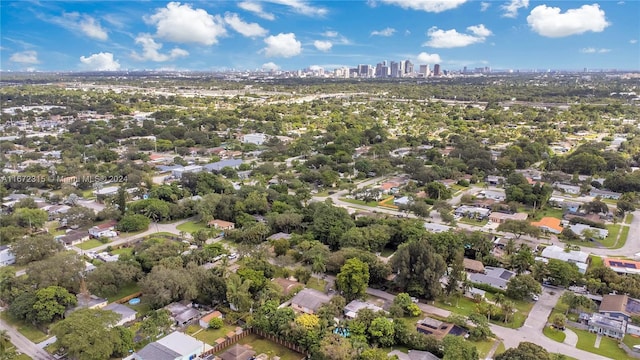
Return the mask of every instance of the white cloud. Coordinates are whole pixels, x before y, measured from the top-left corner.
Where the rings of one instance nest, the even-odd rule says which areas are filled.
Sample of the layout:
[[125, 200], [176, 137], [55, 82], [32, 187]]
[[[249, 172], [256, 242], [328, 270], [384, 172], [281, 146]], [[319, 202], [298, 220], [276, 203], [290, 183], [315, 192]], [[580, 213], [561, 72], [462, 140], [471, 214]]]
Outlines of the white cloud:
[[602, 32], [610, 23], [606, 20], [604, 11], [602, 11], [597, 3], [592, 5], [584, 5], [580, 8], [567, 10], [565, 13], [561, 13], [561, 9], [559, 8], [542, 5], [535, 7], [527, 18], [527, 21], [532, 30], [542, 36], [556, 38], [585, 33], [589, 31], [596, 32]]
[[303, 0], [265, 0], [268, 2], [276, 4], [283, 5], [290, 7], [295, 12], [303, 15], [310, 16], [319, 16], [321, 17], [327, 15], [328, 11], [326, 8], [313, 6], [307, 2]]
[[198, 43], [206, 45], [212, 45], [218, 43], [218, 37], [226, 35], [226, 30], [222, 19], [219, 15], [214, 16], [201, 9], [194, 9], [188, 4], [181, 5], [179, 2], [169, 2], [165, 8], [158, 9], [155, 14], [145, 19], [149, 23], [156, 26], [157, 30], [157, 36], [170, 41], [184, 43]]
[[103, 52], [93, 54], [88, 57], [83, 56], [79, 57], [83, 68], [87, 70], [100, 71], [114, 71], [120, 69], [120, 65], [118, 61], [113, 59], [113, 53]]
[[179, 48], [175, 48], [170, 51], [169, 54], [164, 54], [159, 52], [163, 45], [155, 41], [150, 34], [139, 34], [134, 43], [142, 45], [142, 55], [135, 52], [131, 53], [133, 58], [140, 61], [149, 61], [162, 62], [172, 60], [181, 57], [185, 57], [189, 55], [187, 51]]
[[437, 13], [456, 8], [466, 2], [468, 0], [379, 0], [382, 2], [387, 4], [396, 5], [406, 9], [419, 10], [429, 12]]
[[108, 34], [102, 27], [99, 21], [88, 15], [83, 15], [77, 12], [70, 13], [64, 13], [62, 17], [43, 17], [43, 19], [68, 29], [68, 30], [76, 32], [78, 31], [83, 33], [87, 36], [94, 39], [104, 41], [108, 39]]
[[380, 30], [375, 30], [371, 32], [371, 36], [380, 36], [389, 37], [393, 35], [396, 31], [394, 28], [388, 27], [387, 28]]
[[300, 54], [302, 50], [300, 41], [297, 41], [294, 33], [280, 33], [277, 35], [273, 35], [263, 39], [267, 46], [263, 50], [266, 57], [284, 57], [286, 58], [295, 56]]
[[18, 63], [27, 64], [39, 64], [38, 55], [36, 51], [28, 50], [30, 51], [17, 52], [13, 54], [12, 55], [9, 59], [10, 61]]
[[632, 39], [628, 41], [630, 42], [628, 43], [633, 44], [635, 44], [639, 41], [636, 39]]
[[262, 69], [267, 70], [274, 71], [279, 69], [280, 67], [276, 64], [273, 62], [269, 62], [262, 65]]
[[309, 68], [309, 70], [313, 71], [317, 71], [324, 70], [324, 68], [322, 66], [318, 65], [311, 65]]
[[329, 51], [332, 47], [333, 45], [331, 41], [317, 40], [313, 43], [315, 47], [315, 48], [320, 51], [325, 52]]
[[485, 11], [491, 6], [491, 3], [487, 2], [481, 2], [481, 6], [480, 11], [484, 12]]
[[486, 37], [490, 36], [493, 33], [482, 24], [467, 27], [467, 31], [471, 34], [458, 33], [456, 29], [446, 30], [438, 29], [437, 27], [433, 27], [428, 30], [427, 35], [431, 38], [422, 45], [437, 48], [448, 48], [463, 47], [477, 43], [481, 43], [485, 41]]
[[587, 47], [589, 48], [584, 48], [579, 51], [582, 53], [588, 54], [603, 53], [607, 53], [611, 51], [611, 49], [602, 48], [598, 49], [593, 47]]
[[340, 34], [336, 31], [325, 31], [325, 32], [321, 34], [326, 37], [329, 37], [333, 38], [338, 36]]
[[238, 4], [239, 7], [244, 10], [251, 12], [260, 17], [267, 20], [274, 20], [275, 18], [274, 14], [267, 12], [264, 11], [261, 4], [259, 2], [249, 1], [243, 1]]
[[417, 59], [419, 63], [428, 64], [432, 64], [439, 63], [442, 61], [439, 55], [440, 54], [431, 54], [424, 52], [420, 52], [422, 53], [418, 54]]
[[263, 37], [267, 35], [268, 31], [256, 23], [247, 23], [242, 20], [237, 14], [233, 13], [226, 13], [224, 17], [225, 23], [229, 25], [232, 29], [246, 37], [250, 37], [252, 38], [259, 37]]
[[502, 16], [505, 17], [512, 18], [516, 18], [518, 14], [518, 10], [521, 8], [528, 8], [529, 4], [529, 0], [512, 0], [508, 3], [504, 4], [501, 8], [505, 11]]

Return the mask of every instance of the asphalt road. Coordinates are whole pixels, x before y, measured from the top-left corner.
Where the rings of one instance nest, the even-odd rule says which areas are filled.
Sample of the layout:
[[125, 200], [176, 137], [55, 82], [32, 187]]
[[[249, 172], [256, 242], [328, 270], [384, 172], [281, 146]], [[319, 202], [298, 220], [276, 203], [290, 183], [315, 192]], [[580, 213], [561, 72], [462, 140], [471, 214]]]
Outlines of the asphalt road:
[[0, 318], [0, 329], [6, 330], [10, 337], [11, 341], [20, 352], [29, 356], [34, 360], [55, 360], [55, 358], [44, 350], [40, 348], [35, 344], [21, 334], [7, 323]]

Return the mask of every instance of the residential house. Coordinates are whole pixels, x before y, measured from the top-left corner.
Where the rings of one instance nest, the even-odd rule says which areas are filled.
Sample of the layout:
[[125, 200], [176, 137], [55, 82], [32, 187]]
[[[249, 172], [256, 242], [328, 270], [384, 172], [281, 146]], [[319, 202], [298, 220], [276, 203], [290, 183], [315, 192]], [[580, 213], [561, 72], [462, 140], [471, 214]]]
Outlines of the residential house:
[[207, 314], [200, 318], [199, 323], [200, 327], [204, 328], [205, 329], [209, 328], [209, 322], [215, 318], [217, 318], [222, 319], [223, 317], [221, 312], [217, 311], [210, 312], [212, 313]]
[[227, 167], [234, 169], [235, 169], [239, 168], [243, 161], [240, 159], [225, 159], [227, 160], [222, 160], [217, 162], [204, 165], [203, 168], [205, 171], [212, 172], [218, 172], [224, 168]]
[[619, 274], [640, 274], [640, 262], [636, 261], [629, 260], [617, 258], [604, 258], [604, 266], [610, 268], [615, 272]]
[[390, 357], [396, 356], [400, 360], [440, 360], [440, 358], [429, 352], [425, 351], [414, 350], [410, 350], [406, 353], [402, 352], [398, 350], [394, 350], [386, 354]]
[[77, 310], [86, 308], [91, 309], [101, 309], [107, 306], [108, 300], [104, 298], [101, 298], [95, 295], [91, 294], [76, 294], [77, 304], [75, 308], [68, 310], [69, 313]]
[[482, 262], [481, 261], [465, 258], [463, 258], [463, 264], [465, 271], [472, 273], [483, 273], [485, 272], [485, 268]]
[[492, 210], [488, 209], [477, 207], [463, 205], [457, 208], [454, 212], [455, 215], [460, 217], [464, 216], [481, 220], [486, 219], [490, 214]]
[[175, 331], [163, 338], [149, 344], [133, 355], [133, 360], [192, 360], [197, 358], [204, 352], [211, 348], [203, 342], [183, 333]]
[[167, 310], [171, 313], [171, 316], [174, 320], [177, 326], [183, 326], [189, 324], [200, 316], [199, 310], [193, 308], [191, 303], [187, 301], [180, 302], [175, 302], [168, 305], [163, 308]]
[[249, 133], [251, 134], [246, 134], [242, 136], [242, 142], [245, 143], [249, 143], [257, 145], [262, 145], [268, 140], [269, 136], [263, 133]]
[[556, 218], [550, 217], [543, 217], [540, 221], [536, 222], [532, 222], [531, 225], [538, 227], [544, 231], [555, 234], [559, 234], [562, 232], [563, 228], [561, 224], [561, 220]]
[[598, 310], [599, 313], [610, 318], [628, 321], [630, 320], [631, 316], [640, 316], [640, 300], [632, 298], [627, 295], [603, 295], [603, 298]]
[[588, 266], [589, 258], [589, 253], [584, 252], [575, 250], [565, 251], [565, 248], [554, 245], [552, 245], [544, 248], [541, 253], [541, 257], [548, 259], [554, 259], [559, 260], [565, 262], [575, 263], [581, 273], [585, 273]]
[[567, 194], [578, 195], [582, 192], [580, 186], [568, 184], [561, 183], [559, 182], [555, 182], [552, 187], [562, 192]]
[[103, 187], [93, 191], [93, 195], [97, 197], [99, 196], [103, 197], [112, 196], [116, 195], [120, 187], [116, 186], [109, 186], [107, 187]]
[[409, 206], [413, 201], [407, 196], [403, 196], [399, 198], [395, 198], [392, 203], [396, 206]]
[[117, 326], [121, 326], [127, 323], [134, 321], [136, 317], [137, 312], [134, 310], [124, 305], [117, 303], [111, 303], [102, 308], [104, 310], [112, 311], [120, 316], [120, 318], [116, 325]]
[[56, 240], [62, 243], [67, 246], [73, 246], [81, 243], [84, 241], [89, 240], [90, 237], [88, 233], [83, 231], [73, 230], [74, 231], [69, 231], [64, 235], [56, 237]]
[[225, 221], [223, 220], [215, 219], [209, 221], [208, 224], [209, 227], [213, 227], [218, 230], [231, 230], [235, 229], [235, 224], [232, 222]]
[[481, 284], [485, 284], [493, 287], [499, 289], [505, 290], [508, 282], [512, 277], [516, 275], [515, 272], [502, 268], [486, 266], [484, 273], [472, 273], [468, 274], [468, 277], [471, 282]]
[[0, 267], [1, 267], [14, 264], [16, 259], [14, 254], [11, 250], [10, 246], [6, 245], [0, 245]]
[[222, 360], [251, 360], [255, 359], [256, 352], [250, 347], [246, 345], [235, 344], [218, 357]]
[[496, 189], [494, 190], [483, 190], [478, 193], [478, 197], [492, 199], [500, 202], [505, 200], [506, 198], [506, 194], [504, 190], [500, 190]]
[[486, 291], [474, 287], [470, 287], [472, 288], [469, 288], [465, 291], [464, 296], [468, 298], [473, 299], [477, 296], [481, 297], [479, 298], [481, 299], [485, 299], [486, 295]]
[[454, 335], [463, 336], [467, 334], [466, 330], [456, 325], [438, 320], [428, 317], [418, 321], [416, 326], [416, 330], [421, 333], [428, 335], [432, 335], [438, 339], [442, 339], [447, 335]]
[[172, 170], [172, 176], [176, 178], [177, 179], [181, 179], [182, 175], [186, 173], [197, 173], [203, 170], [203, 167], [199, 165], [189, 165], [182, 168], [180, 168]]
[[627, 321], [623, 319], [617, 319], [611, 318], [601, 314], [594, 313], [588, 322], [589, 330], [590, 332], [611, 337], [620, 340], [624, 338], [626, 331], [627, 325]]
[[47, 212], [49, 217], [50, 222], [52, 220], [59, 219], [61, 214], [62, 215], [64, 214], [71, 209], [71, 207], [67, 205], [47, 205], [41, 208], [41, 210], [43, 210]]
[[343, 310], [345, 317], [352, 319], [356, 318], [359, 310], [365, 309], [369, 309], [373, 311], [373, 312], [377, 312], [384, 311], [382, 308], [374, 304], [357, 300], [354, 300], [345, 306]]
[[579, 209], [582, 204], [581, 203], [569, 201], [565, 199], [558, 197], [553, 197], [553, 196], [549, 199], [548, 203], [552, 206], [564, 209], [569, 212], [574, 214], [578, 212]]
[[114, 237], [118, 234], [114, 231], [117, 221], [113, 220], [108, 222], [94, 226], [88, 231], [91, 236], [95, 238], [104, 237]]
[[425, 222], [423, 226], [427, 229], [425, 230], [436, 233], [445, 232], [452, 230], [452, 227], [446, 225], [435, 223]]
[[[591, 233], [595, 239], [606, 239], [608, 236], [608, 230], [606, 229], [598, 228], [583, 224], [574, 224], [569, 226], [572, 232], [578, 235], [583, 236], [584, 231], [587, 231]], [[585, 240], [591, 240], [590, 238]]]
[[312, 314], [316, 313], [323, 304], [327, 303], [331, 300], [331, 296], [317, 290], [313, 289], [303, 289], [294, 296], [291, 300], [291, 307], [296, 311], [305, 313]]
[[620, 193], [607, 190], [603, 190], [595, 188], [592, 188], [589, 195], [595, 197], [600, 197], [604, 199], [608, 199], [617, 200], [623, 195]]
[[498, 176], [489, 175], [486, 180], [488, 185], [492, 186], [496, 186], [504, 183], [506, 179], [504, 177]]
[[494, 211], [489, 215], [489, 219], [491, 222], [500, 224], [505, 222], [508, 220], [513, 220], [520, 221], [525, 220], [529, 217], [527, 213], [507, 213], [498, 211]]

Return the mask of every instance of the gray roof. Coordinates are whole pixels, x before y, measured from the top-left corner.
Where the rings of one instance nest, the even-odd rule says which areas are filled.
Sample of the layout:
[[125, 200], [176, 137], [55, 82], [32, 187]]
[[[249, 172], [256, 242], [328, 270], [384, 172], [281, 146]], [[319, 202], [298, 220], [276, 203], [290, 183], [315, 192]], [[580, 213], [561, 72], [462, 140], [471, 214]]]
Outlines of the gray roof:
[[142, 349], [136, 353], [136, 359], [143, 360], [174, 360], [182, 355], [174, 351], [159, 343], [154, 342], [147, 345]]
[[399, 360], [440, 360], [438, 357], [429, 352], [423, 351], [413, 350], [409, 350], [407, 354], [398, 350], [394, 350], [388, 353], [389, 357], [396, 355]]
[[304, 289], [297, 293], [292, 299], [290, 303], [306, 308], [310, 309], [314, 311], [318, 310], [322, 304], [330, 302], [331, 297], [317, 290], [311, 289]]
[[225, 167], [231, 167], [233, 168], [238, 167], [242, 164], [242, 160], [240, 159], [225, 159], [227, 160], [222, 160], [217, 162], [204, 165], [203, 168], [207, 171], [219, 171]]
[[354, 317], [357, 315], [358, 311], [365, 308], [370, 309], [375, 312], [383, 311], [384, 310], [380, 307], [376, 305], [370, 303], [357, 300], [354, 300], [347, 304], [344, 309], [344, 313], [347, 314], [351, 315]]
[[122, 320], [123, 319], [129, 317], [129, 316], [137, 314], [138, 313], [134, 310], [128, 307], [121, 304], [116, 303], [112, 303], [103, 308], [103, 310], [109, 310], [114, 312], [120, 315]]
[[470, 281], [476, 283], [485, 284], [501, 289], [505, 289], [510, 278], [516, 275], [514, 272], [501, 268], [485, 267], [485, 273], [473, 273], [469, 275]]
[[267, 240], [274, 240], [283, 239], [287, 239], [291, 238], [291, 234], [283, 233], [284, 232], [279, 232], [268, 237]]
[[192, 320], [200, 315], [199, 311], [195, 309], [191, 308], [175, 316], [175, 320], [180, 323], [184, 323], [189, 321]]
[[156, 343], [160, 344], [173, 351], [176, 352], [181, 356], [192, 354], [193, 352], [202, 353], [204, 350], [204, 343], [190, 336], [180, 332], [176, 331], [156, 341]]

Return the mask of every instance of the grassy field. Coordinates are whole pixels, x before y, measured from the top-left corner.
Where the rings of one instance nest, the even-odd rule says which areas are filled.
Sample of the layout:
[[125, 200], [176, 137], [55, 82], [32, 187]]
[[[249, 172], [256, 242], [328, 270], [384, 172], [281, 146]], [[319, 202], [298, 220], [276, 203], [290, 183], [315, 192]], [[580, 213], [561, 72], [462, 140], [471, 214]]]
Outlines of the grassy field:
[[110, 303], [140, 291], [140, 289], [137, 283], [133, 282], [121, 288], [117, 293], [112, 296], [107, 297], [107, 298]]
[[268, 355], [271, 358], [277, 355], [282, 360], [299, 360], [304, 358], [303, 355], [290, 350], [284, 347], [267, 340], [255, 335], [250, 335], [238, 341], [242, 345], [246, 344], [250, 345], [257, 354], [255, 355], [259, 355], [263, 353]]
[[626, 335], [623, 339], [623, 343], [627, 345], [628, 347], [632, 348], [636, 345], [640, 345], [640, 337], [633, 336], [629, 335]]
[[0, 317], [9, 324], [14, 327], [24, 336], [36, 344], [41, 342], [49, 338], [49, 336], [34, 326], [12, 318], [5, 312], [0, 313]]
[[326, 281], [324, 280], [313, 277], [311, 277], [307, 283], [306, 286], [309, 288], [315, 289], [319, 291], [324, 292], [325, 291]]
[[627, 214], [627, 215], [625, 219], [625, 224], [631, 224], [632, 220], [633, 222], [634, 215], [632, 214]]
[[128, 248], [124, 247], [122, 248], [116, 249], [111, 252], [114, 255], [124, 255], [124, 254], [128, 255], [132, 255], [134, 250], [133, 248], [129, 247]]
[[[477, 304], [470, 299], [462, 296], [459, 300], [454, 298], [447, 299], [445, 298], [436, 300], [436, 306], [464, 316], [468, 316], [473, 313], [477, 313]], [[505, 327], [512, 328], [518, 328], [523, 325], [533, 305], [531, 302], [523, 301], [518, 301], [512, 300], [517, 310], [510, 319], [509, 323], [505, 323], [502, 321], [497, 321], [491, 320], [492, 323]], [[493, 294], [487, 293], [487, 299], [493, 301], [495, 298]]]
[[535, 216], [536, 217], [529, 218], [533, 221], [538, 221], [544, 217], [551, 217], [559, 219], [562, 219], [563, 214], [563, 210], [562, 209], [550, 208], [546, 208], [542, 210], [537, 212]]
[[589, 268], [590, 267], [600, 267], [604, 265], [603, 258], [599, 256], [591, 255], [589, 256], [590, 262]]
[[200, 222], [196, 222], [190, 221], [176, 226], [176, 229], [180, 231], [184, 231], [188, 233], [193, 233], [200, 230], [205, 229], [207, 229], [207, 225]]
[[91, 239], [86, 241], [85, 241], [75, 246], [83, 250], [89, 250], [97, 247], [103, 245], [99, 240], [95, 239]]
[[572, 329], [578, 336], [578, 341], [576, 348], [600, 355], [612, 358], [617, 360], [628, 359], [633, 359], [627, 355], [625, 351], [619, 348], [616, 341], [603, 335], [599, 348], [595, 348], [594, 345], [596, 338], [596, 334], [590, 332], [585, 330], [580, 330], [573, 328]]
[[377, 207], [378, 205], [379, 204], [375, 201], [366, 202], [361, 200], [345, 198], [340, 198], [340, 200], [348, 203], [373, 207]]
[[487, 340], [485, 341], [469, 341], [476, 347], [480, 359], [484, 359], [492, 348], [494, 346], [495, 342], [494, 340]]
[[462, 218], [457, 219], [458, 222], [476, 226], [483, 226], [485, 225], [490, 221], [487, 219], [480, 221], [474, 219], [470, 219], [465, 217], [460, 217]]
[[210, 345], [215, 344], [215, 340], [221, 338], [225, 338], [226, 334], [232, 331], [235, 331], [235, 326], [225, 325], [219, 329], [203, 329], [197, 325], [190, 325], [187, 330], [187, 333], [191, 335], [200, 330], [194, 337]]
[[625, 244], [628, 238], [630, 230], [630, 227], [628, 226], [624, 226], [622, 229], [622, 231], [620, 237], [618, 241], [613, 248], [622, 248]]
[[543, 334], [547, 337], [553, 340], [561, 343], [565, 341], [566, 335], [563, 331], [557, 330], [553, 328], [550, 326], [546, 326], [543, 330]]
[[608, 225], [606, 226], [609, 232], [607, 238], [601, 241], [601, 244], [606, 247], [611, 247], [614, 245], [621, 227], [623, 225], [619, 224], [615, 224], [617, 225]]

